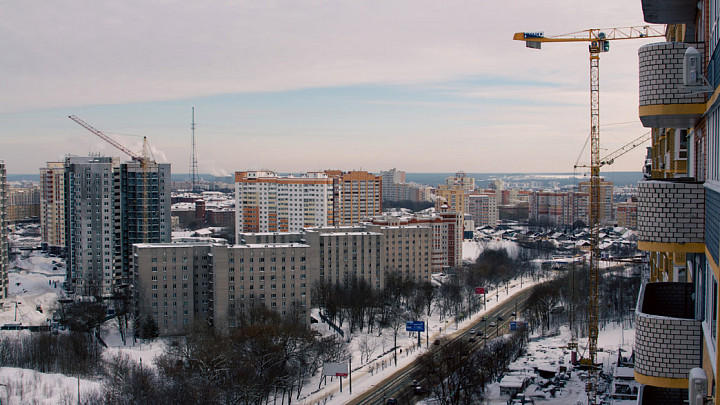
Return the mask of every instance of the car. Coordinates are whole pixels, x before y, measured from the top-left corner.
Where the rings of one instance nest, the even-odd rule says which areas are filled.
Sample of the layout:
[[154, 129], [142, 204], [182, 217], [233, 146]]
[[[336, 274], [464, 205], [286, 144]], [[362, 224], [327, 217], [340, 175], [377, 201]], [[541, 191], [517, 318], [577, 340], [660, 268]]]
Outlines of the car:
[[438, 339], [439, 340], [435, 340], [433, 344], [437, 346], [441, 344], [440, 340]]
[[496, 321], [495, 323], [494, 321], [490, 323], [489, 326], [494, 327], [496, 326]]
[[510, 315], [514, 317], [518, 316], [517, 315], [517, 313], [516, 312], [512, 312]]
[[415, 386], [414, 390], [414, 394], [417, 395], [421, 395], [425, 393], [424, 388], [418, 385], [419, 386]]
[[388, 398], [386, 402], [386, 405], [397, 405], [398, 403], [398, 401], [394, 398]]
[[481, 319], [482, 323], [483, 322], [487, 321], [487, 316], [483, 316]]
[[468, 342], [473, 343], [476, 341], [475, 337], [470, 337], [468, 341]]
[[505, 319], [501, 316], [498, 316], [497, 319], [497, 321], [502, 321]]
[[412, 379], [411, 385], [414, 387], [419, 385], [419, 381], [415, 379], [413, 381]]
[[474, 335], [476, 333], [475, 329], [470, 329], [469, 332], [470, 335]]

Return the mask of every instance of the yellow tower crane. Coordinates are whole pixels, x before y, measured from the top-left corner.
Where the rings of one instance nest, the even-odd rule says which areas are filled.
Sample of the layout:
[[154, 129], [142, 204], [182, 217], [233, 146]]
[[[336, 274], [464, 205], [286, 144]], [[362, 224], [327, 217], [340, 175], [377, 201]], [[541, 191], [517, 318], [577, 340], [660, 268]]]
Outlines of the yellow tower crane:
[[527, 47], [541, 50], [541, 44], [545, 42], [589, 42], [590, 65], [591, 145], [591, 163], [589, 224], [591, 232], [590, 279], [588, 326], [588, 351], [589, 355], [585, 362], [590, 365], [586, 388], [589, 405], [595, 405], [598, 381], [598, 372], [595, 366], [596, 362], [599, 312], [599, 214], [600, 166], [601, 168], [599, 133], [600, 126], [599, 117], [599, 53], [609, 51], [609, 41], [631, 39], [657, 37], [665, 37], [664, 26], [658, 25], [646, 25], [630, 27], [599, 29], [589, 29], [573, 33], [556, 36], [547, 37], [541, 32], [527, 32], [515, 33], [513, 39], [526, 42]]
[[148, 146], [146, 137], [143, 137], [143, 149], [141, 155], [122, 145], [109, 136], [74, 115], [70, 115], [69, 118], [78, 124], [107, 142], [131, 157], [131, 159], [140, 163], [142, 174], [142, 207], [143, 219], [141, 224], [142, 234], [142, 241], [145, 243], [149, 242], [149, 236], [148, 213], [149, 207], [148, 171], [150, 165], [156, 163]]

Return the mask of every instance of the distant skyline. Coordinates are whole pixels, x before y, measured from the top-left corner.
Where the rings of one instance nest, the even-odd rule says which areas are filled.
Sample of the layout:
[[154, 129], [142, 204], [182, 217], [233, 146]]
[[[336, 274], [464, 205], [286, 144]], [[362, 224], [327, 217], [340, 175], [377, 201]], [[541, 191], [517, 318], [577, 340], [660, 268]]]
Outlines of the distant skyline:
[[[545, 44], [540, 52], [511, 39], [515, 31], [542, 31], [551, 36], [591, 28], [644, 25], [640, 3], [612, 0], [601, 4], [575, 1], [522, 2], [399, 1], [221, 2], [186, 3], [180, 1], [103, 3], [81, 0], [60, 3], [10, 2], [0, 4], [2, 16], [0, 51], [6, 57], [0, 68], [0, 156], [10, 174], [33, 174], [48, 161], [62, 160], [65, 155], [100, 154], [127, 157], [66, 117], [74, 114], [134, 150], [140, 150], [142, 136], [147, 136], [158, 162], [171, 162], [173, 174], [189, 172], [191, 107], [195, 107], [198, 171], [215, 175], [228, 175], [235, 171], [266, 169], [282, 172], [300, 172], [332, 168], [378, 172], [394, 167], [409, 172], [515, 172], [570, 173], [589, 134], [589, 89], [587, 44]], [[601, 143], [608, 153], [646, 132], [638, 120], [638, 47], [661, 39], [615, 41], [600, 60]], [[607, 171], [640, 171], [646, 148], [639, 147], [617, 160]], [[586, 149], [579, 163], [589, 161]]]

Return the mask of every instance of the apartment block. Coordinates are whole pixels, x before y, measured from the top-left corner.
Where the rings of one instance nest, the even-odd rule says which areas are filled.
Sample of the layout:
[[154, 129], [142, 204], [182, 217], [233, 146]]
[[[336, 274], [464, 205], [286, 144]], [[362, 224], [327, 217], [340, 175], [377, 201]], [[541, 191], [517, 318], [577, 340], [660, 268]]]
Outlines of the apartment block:
[[398, 189], [395, 185], [404, 184], [405, 182], [405, 172], [397, 170], [394, 168], [389, 170], [379, 172], [382, 179], [382, 197], [383, 201], [393, 201], [402, 200], [406, 198], [399, 198], [402, 197], [397, 194]]
[[563, 226], [573, 226], [577, 221], [581, 221], [586, 225], [588, 222], [588, 194], [583, 192], [571, 192], [533, 191], [530, 196], [529, 221], [541, 224], [547, 224], [560, 227]]
[[466, 196], [466, 192], [461, 185], [439, 185], [435, 191], [436, 198], [435, 201], [435, 208], [438, 213], [443, 205], [447, 205], [450, 210], [464, 215], [467, 211], [467, 206], [468, 202]]
[[65, 185], [64, 181], [65, 175], [65, 162], [48, 162], [46, 167], [40, 169], [40, 214], [42, 243], [44, 247], [54, 254], [60, 254], [65, 255], [65, 249], [66, 245], [65, 238]]
[[474, 193], [468, 195], [467, 214], [471, 215], [476, 227], [489, 225], [490, 226], [496, 226], [499, 219], [499, 213], [496, 195], [494, 194], [488, 194]]
[[9, 256], [7, 216], [8, 191], [6, 170], [4, 161], [0, 160], [0, 300], [7, 298], [8, 280], [8, 262]]
[[616, 203], [616, 215], [615, 215], [617, 226], [623, 227], [631, 229], [637, 229], [638, 207], [637, 201], [630, 201]]
[[[643, 384], [638, 404], [680, 404], [696, 400], [696, 395], [689, 395], [697, 388], [689, 374], [704, 374], [709, 391], [703, 394], [716, 400], [720, 394], [718, 379], [719, 344], [718, 333], [718, 304], [720, 272], [720, 126], [720, 116], [715, 99], [720, 81], [718, 70], [720, 35], [720, 0], [703, 0], [696, 2], [669, 2], [662, 0], [643, 0], [642, 7], [646, 23], [666, 24], [665, 41], [644, 44], [638, 51], [639, 71], [639, 116], [643, 125], [652, 130], [651, 145], [645, 165], [646, 179], [640, 182], [637, 206], [638, 248], [648, 255], [648, 282], [641, 287], [636, 310], [635, 380]], [[686, 76], [683, 67], [686, 63], [695, 70]]]
[[8, 210], [8, 223], [14, 223], [24, 221], [34, 221], [40, 218], [40, 190], [35, 187], [25, 187], [23, 188], [9, 187]]
[[362, 279], [373, 289], [384, 288], [386, 274], [394, 273], [417, 282], [429, 281], [431, 275], [434, 229], [427, 225], [387, 224], [364, 224], [350, 227], [326, 227], [305, 229], [299, 232], [245, 233], [239, 235], [238, 244], [233, 245], [211, 242], [187, 243], [140, 243], [133, 246], [132, 262], [137, 314], [141, 317], [151, 316], [157, 324], [161, 335], [177, 335], [187, 333], [196, 322], [209, 323], [217, 332], [226, 333], [238, 325], [252, 308], [264, 307], [277, 312], [283, 317], [308, 322], [313, 287], [320, 283], [345, 285]]
[[292, 175], [282, 176], [270, 171], [253, 171], [249, 172], [236, 172], [235, 177], [236, 220], [237, 222], [236, 233], [251, 232], [296, 232], [304, 228], [335, 225], [334, 208], [335, 198], [332, 178], [325, 173], [315, 172], [296, 176]]
[[67, 265], [66, 288], [79, 295], [106, 296], [113, 294], [116, 287], [130, 283], [132, 244], [170, 242], [171, 235], [170, 222], [170, 165], [150, 163], [143, 168], [138, 162], [120, 163], [118, 158], [104, 157], [67, 157], [64, 164], [64, 195], [65, 247], [67, 254]]
[[463, 172], [461, 171], [455, 174], [455, 176], [451, 176], [446, 178], [445, 183], [446, 186], [458, 186], [464, 191], [469, 193], [475, 191], [476, 188], [475, 183], [475, 178], [469, 177]]
[[[326, 170], [325, 173], [333, 179], [334, 197], [334, 225], [345, 226], [350, 226], [358, 224], [366, 218], [372, 216], [381, 214], [382, 210], [382, 177], [363, 171], [358, 171], [342, 172], [338, 170]], [[327, 225], [333, 225], [332, 222]]]
[[[600, 179], [599, 202], [600, 205], [599, 210], [599, 220], [601, 225], [614, 225], [614, 220], [613, 216], [614, 212], [613, 190], [614, 190], [613, 182], [607, 181], [602, 178]], [[582, 193], [590, 194], [590, 181], [578, 182], [578, 190]]]

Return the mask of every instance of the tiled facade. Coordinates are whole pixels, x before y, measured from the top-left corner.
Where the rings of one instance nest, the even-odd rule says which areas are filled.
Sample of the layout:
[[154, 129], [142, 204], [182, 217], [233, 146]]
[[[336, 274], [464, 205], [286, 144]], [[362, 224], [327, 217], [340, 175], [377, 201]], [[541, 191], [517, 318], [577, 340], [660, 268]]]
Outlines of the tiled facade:
[[651, 243], [687, 244], [694, 243], [702, 245], [704, 241], [704, 206], [705, 200], [703, 184], [695, 181], [648, 180], [639, 182], [638, 206], [642, 208], [638, 211], [638, 241], [640, 248]]
[[8, 280], [8, 265], [9, 251], [8, 242], [7, 219], [7, 203], [8, 197], [7, 176], [4, 161], [0, 160], [0, 300], [7, 298]]

